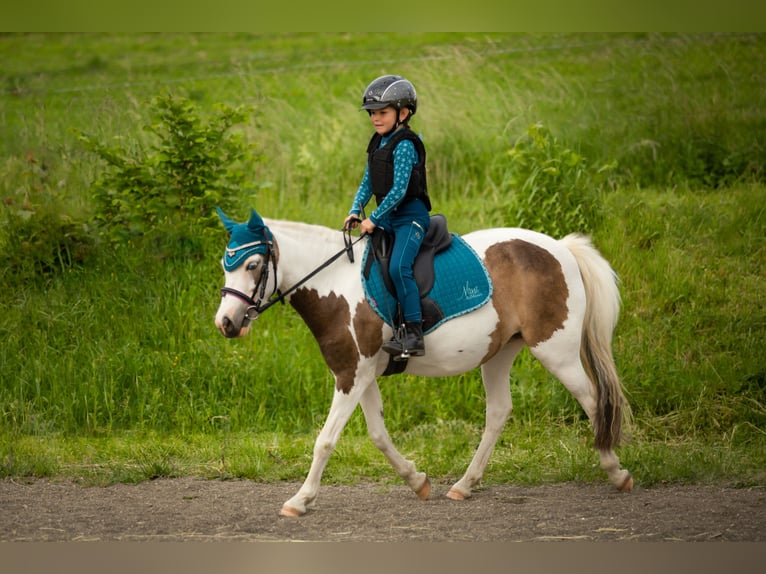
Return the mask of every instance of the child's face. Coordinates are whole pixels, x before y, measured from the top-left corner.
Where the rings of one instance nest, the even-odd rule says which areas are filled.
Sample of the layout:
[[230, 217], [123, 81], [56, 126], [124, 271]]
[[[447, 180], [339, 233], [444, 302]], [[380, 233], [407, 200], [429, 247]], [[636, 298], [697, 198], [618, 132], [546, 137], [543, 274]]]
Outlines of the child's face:
[[[382, 135], [391, 131], [396, 123], [397, 117], [397, 110], [391, 106], [378, 110], [370, 110], [370, 119], [377, 133]], [[409, 111], [405, 109], [399, 111], [400, 121], [402, 121], [406, 118]]]

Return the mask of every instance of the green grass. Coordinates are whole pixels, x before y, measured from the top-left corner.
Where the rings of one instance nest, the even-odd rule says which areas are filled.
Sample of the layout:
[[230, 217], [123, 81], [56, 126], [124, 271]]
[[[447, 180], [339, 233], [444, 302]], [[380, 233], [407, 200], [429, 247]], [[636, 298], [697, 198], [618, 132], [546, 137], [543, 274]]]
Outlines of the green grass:
[[[633, 412], [631, 438], [619, 453], [641, 484], [669, 481], [723, 481], [733, 484], [765, 484], [766, 422], [766, 300], [764, 195], [766, 155], [763, 61], [766, 45], [763, 35], [552, 35], [477, 34], [107, 35], [7, 35], [0, 37], [0, 131], [10, 136], [0, 139], [0, 284], [6, 294], [0, 306], [0, 475], [63, 476], [98, 483], [183, 475], [261, 480], [300, 480], [308, 468], [313, 439], [329, 408], [333, 381], [307, 328], [289, 307], [269, 310], [246, 339], [229, 341], [213, 329], [225, 236], [201, 239], [202, 252], [161, 253], [138, 243], [108, 248], [96, 235], [92, 184], [105, 167], [79, 143], [74, 130], [129, 148], [149, 145], [149, 101], [165, 90], [190, 98], [204, 114], [216, 103], [252, 106], [253, 112], [238, 129], [258, 159], [249, 166], [254, 184], [230, 199], [240, 220], [252, 204], [264, 215], [339, 227], [361, 176], [369, 125], [357, 108], [361, 89], [376, 75], [394, 70], [414, 80], [421, 102], [412, 127], [422, 132], [429, 151], [429, 181], [436, 211], [447, 214], [454, 232], [512, 224], [509, 150], [538, 121], [590, 168], [616, 163], [603, 186], [571, 190], [598, 199], [601, 212], [592, 236], [620, 275], [624, 305], [613, 348]], [[486, 481], [602, 480], [582, 412], [562, 386], [523, 352], [512, 377], [515, 412], [489, 465]], [[484, 407], [478, 372], [438, 380], [399, 376], [382, 381], [387, 424], [401, 450], [437, 479], [450, 480], [461, 474], [480, 438]], [[367, 440], [360, 412], [353, 416], [328, 467], [326, 481], [395, 480], [386, 462]]]
[[[73, 480], [90, 486], [189, 476], [223, 480], [242, 478], [262, 482], [303, 480], [310, 463], [314, 434], [260, 433], [209, 433], [191, 435], [130, 432], [113, 434], [107, 437], [15, 436], [0, 439], [0, 477], [32, 477]], [[570, 481], [607, 483], [591, 445], [592, 441], [587, 423], [574, 424], [568, 420], [512, 420], [502, 434], [482, 481], [485, 485], [508, 483], [531, 485]], [[738, 442], [732, 433], [731, 440], [669, 438], [662, 441], [637, 435], [619, 451], [623, 465], [631, 471], [638, 485], [645, 487], [668, 483], [721, 483], [737, 487], [763, 485], [765, 480], [766, 456], [763, 450]], [[481, 436], [481, 426], [463, 421], [439, 421], [420, 425], [409, 431], [394, 433], [393, 438], [401, 452], [439, 484], [452, 484], [462, 475]], [[323, 477], [326, 483], [353, 483], [364, 479], [396, 484], [399, 480], [383, 456], [363, 434], [346, 431], [332, 456]]]

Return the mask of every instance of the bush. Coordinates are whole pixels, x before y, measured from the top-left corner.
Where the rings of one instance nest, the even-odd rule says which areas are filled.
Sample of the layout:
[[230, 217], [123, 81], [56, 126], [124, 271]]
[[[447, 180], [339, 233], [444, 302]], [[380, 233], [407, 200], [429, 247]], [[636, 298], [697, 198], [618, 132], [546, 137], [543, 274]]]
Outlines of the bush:
[[194, 103], [187, 99], [166, 94], [154, 98], [151, 103], [152, 123], [143, 127], [156, 140], [145, 147], [139, 143], [119, 140], [112, 146], [99, 142], [82, 132], [78, 132], [80, 141], [107, 163], [107, 171], [93, 183], [96, 206], [95, 221], [102, 234], [112, 243], [120, 244], [130, 240], [150, 247], [167, 246], [172, 255], [189, 255], [188, 250], [199, 251], [198, 241], [208, 228], [218, 227], [215, 205], [229, 207], [233, 196], [248, 187], [247, 166], [253, 158], [241, 134], [232, 132], [232, 127], [245, 121], [247, 116], [244, 107], [232, 108], [222, 104], [217, 105], [215, 115], [204, 121]]
[[507, 220], [511, 224], [532, 229], [558, 237], [571, 232], [592, 232], [598, 225], [601, 216], [598, 201], [598, 193], [607, 182], [607, 175], [616, 167], [615, 163], [598, 166], [590, 165], [583, 156], [561, 144], [541, 122], [529, 126], [526, 135], [516, 140], [503, 159], [502, 191], [510, 195]]

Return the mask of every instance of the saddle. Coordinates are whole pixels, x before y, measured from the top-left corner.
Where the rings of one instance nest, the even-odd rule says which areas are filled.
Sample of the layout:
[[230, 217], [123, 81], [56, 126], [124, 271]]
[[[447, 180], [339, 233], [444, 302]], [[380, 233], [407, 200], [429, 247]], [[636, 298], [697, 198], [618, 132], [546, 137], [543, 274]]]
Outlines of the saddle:
[[[413, 271], [420, 295], [423, 333], [427, 334], [447, 321], [472, 311], [486, 304], [492, 296], [492, 283], [486, 268], [477, 254], [466, 241], [459, 236], [448, 232], [446, 218], [442, 215], [432, 215], [429, 229], [414, 262]], [[377, 227], [367, 244], [361, 275], [366, 298], [378, 316], [395, 329], [402, 323], [401, 310], [396, 298], [395, 289], [388, 270], [394, 241], [394, 237]], [[408, 361], [394, 361], [392, 356], [383, 376], [404, 372]]]
[[[433, 288], [435, 280], [434, 263], [435, 255], [449, 248], [452, 242], [452, 235], [448, 232], [446, 216], [439, 214], [435, 214], [430, 217], [430, 225], [413, 265], [413, 275], [419, 291], [423, 316], [423, 325], [425, 329], [441, 320], [443, 316], [441, 309], [427, 296]], [[384, 284], [389, 292], [396, 298], [396, 291], [388, 269], [394, 243], [394, 237], [383, 229], [377, 227], [372, 234], [370, 252], [372, 256], [368, 257], [363, 272], [365, 279], [369, 279], [373, 260], [378, 262]]]

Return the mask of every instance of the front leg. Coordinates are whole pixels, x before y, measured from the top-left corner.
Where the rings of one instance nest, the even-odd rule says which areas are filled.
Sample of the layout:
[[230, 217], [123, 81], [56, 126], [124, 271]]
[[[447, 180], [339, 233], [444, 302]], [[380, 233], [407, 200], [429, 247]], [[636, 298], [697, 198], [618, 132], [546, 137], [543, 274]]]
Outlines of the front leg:
[[361, 382], [358, 379], [348, 393], [336, 387], [328, 417], [314, 444], [313, 457], [309, 472], [303, 484], [297, 493], [284, 504], [280, 512], [281, 516], [296, 517], [305, 514], [309, 506], [317, 496], [323, 472], [343, 429], [346, 425], [370, 381]]

